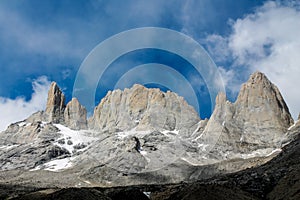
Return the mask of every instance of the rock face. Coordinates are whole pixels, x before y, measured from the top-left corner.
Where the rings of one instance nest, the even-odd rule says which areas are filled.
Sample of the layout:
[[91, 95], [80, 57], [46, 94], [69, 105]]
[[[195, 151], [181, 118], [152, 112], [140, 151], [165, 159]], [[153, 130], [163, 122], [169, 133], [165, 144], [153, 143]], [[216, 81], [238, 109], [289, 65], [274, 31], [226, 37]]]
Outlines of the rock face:
[[15, 123], [14, 123], [8, 126], [7, 130], [4, 131], [0, 133], [0, 144], [6, 144], [4, 145], [13, 144], [22, 144], [31, 143], [38, 140], [48, 140], [56, 136], [56, 131], [57, 133], [58, 129], [52, 125], [44, 123], [38, 120], [36, 121], [32, 121], [28, 119], [21, 122]]
[[[276, 141], [287, 129], [287, 128], [293, 124], [293, 120], [290, 113], [288, 108], [281, 94], [276, 86], [270, 82], [264, 74], [259, 72], [255, 72], [250, 78], [247, 83], [243, 84], [235, 105], [235, 116], [242, 120], [246, 122], [243, 127], [244, 137], [244, 141], [249, 142], [254, 142], [256, 141], [255, 137], [263, 138], [263, 142]], [[273, 137], [266, 133], [272, 131]]]
[[73, 98], [66, 106], [65, 103], [65, 97], [61, 90], [55, 82], [52, 82], [48, 94], [47, 104], [43, 119], [48, 122], [59, 123], [65, 124], [70, 128], [78, 130], [79, 129], [86, 129], [87, 127], [87, 114], [86, 110], [79, 102], [76, 98]]
[[58, 86], [57, 83], [53, 82], [52, 82], [49, 90], [48, 95], [47, 103], [45, 112], [46, 116], [48, 119], [47, 121], [57, 123], [62, 122], [63, 120], [65, 105], [65, 97], [64, 95]]
[[181, 97], [174, 93], [170, 92], [165, 93], [160, 91], [159, 89], [149, 89], [137, 84], [130, 89], [125, 89], [124, 91], [116, 90], [107, 94], [101, 101], [99, 105], [95, 108], [93, 117], [89, 121], [89, 128], [100, 130], [130, 130], [134, 128], [137, 130], [180, 130], [183, 136], [193, 132], [194, 126], [200, 120], [198, 115], [194, 109]]
[[225, 94], [219, 94], [216, 99], [216, 104], [215, 109], [207, 125], [202, 133], [202, 137], [207, 142], [214, 145], [215, 152], [219, 152], [224, 155], [224, 152], [229, 150], [235, 152], [250, 152], [262, 148], [278, 148], [284, 135], [288, 128], [294, 123], [285, 102], [277, 87], [269, 81], [263, 73], [257, 72], [252, 74], [248, 81], [242, 85], [239, 95], [235, 103], [232, 103], [226, 100]]
[[69, 128], [77, 130], [82, 129], [86, 129], [87, 127], [87, 113], [86, 109], [82, 106], [76, 98], [72, 98], [72, 100], [67, 104], [65, 109], [64, 112], [64, 121], [65, 123]]

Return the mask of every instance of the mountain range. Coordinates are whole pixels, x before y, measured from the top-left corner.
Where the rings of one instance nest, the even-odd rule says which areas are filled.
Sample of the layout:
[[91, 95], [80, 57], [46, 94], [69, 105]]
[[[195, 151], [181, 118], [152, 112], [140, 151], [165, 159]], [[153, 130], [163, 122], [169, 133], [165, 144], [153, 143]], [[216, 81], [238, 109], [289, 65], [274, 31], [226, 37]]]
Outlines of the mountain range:
[[0, 134], [0, 198], [31, 199], [229, 199], [288, 199], [296, 199], [300, 197], [300, 179], [299, 144], [300, 120], [294, 121], [278, 88], [261, 72], [255, 72], [242, 86], [235, 102], [228, 101], [225, 94], [221, 93], [217, 95], [214, 111], [209, 119], [200, 119], [199, 114], [183, 98], [172, 92], [163, 92], [158, 89], [148, 88], [137, 84], [128, 89], [110, 91], [95, 108], [93, 115], [88, 118], [86, 110], [75, 97], [66, 104], [64, 94], [55, 82], [51, 84], [48, 94], [46, 109], [33, 114], [26, 119], [12, 124]]

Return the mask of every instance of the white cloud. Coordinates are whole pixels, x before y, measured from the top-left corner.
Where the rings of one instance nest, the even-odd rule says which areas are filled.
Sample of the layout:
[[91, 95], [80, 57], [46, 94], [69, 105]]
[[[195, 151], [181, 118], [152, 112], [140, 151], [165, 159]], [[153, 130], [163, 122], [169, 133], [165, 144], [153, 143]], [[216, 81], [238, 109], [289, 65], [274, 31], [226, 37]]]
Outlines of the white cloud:
[[[35, 24], [35, 23], [18, 12], [18, 10], [9, 9], [2, 4], [0, 7], [0, 22], [1, 26], [0, 35], [0, 39], [2, 46], [8, 48], [12, 48], [19, 54], [29, 53], [31, 54], [46, 55], [48, 60], [52, 60], [49, 58], [55, 57], [55, 61], [57, 62], [57, 58], [62, 59], [69, 58], [76, 59], [80, 58], [86, 54], [87, 48], [85, 44], [84, 39], [79, 36], [80, 29], [74, 33], [69, 30], [55, 28], [53, 24]], [[80, 48], [75, 47], [80, 44]]]
[[223, 62], [227, 60], [230, 55], [230, 52], [228, 46], [228, 39], [219, 35], [215, 34], [211, 35], [208, 35], [205, 39], [205, 41], [201, 41], [206, 44], [207, 48], [207, 49], [216, 62]]
[[[299, 54], [300, 50], [300, 11], [298, 6], [293, 3], [284, 3], [269, 1], [262, 6], [256, 9], [255, 12], [235, 21], [231, 21], [232, 31], [231, 35], [225, 38], [214, 36], [208, 37], [208, 43], [214, 39], [216, 44], [227, 40], [228, 44], [227, 49], [215, 53], [221, 55], [218, 57], [227, 56], [226, 52], [230, 52], [234, 62], [229, 71], [223, 70], [223, 74], [231, 74], [235, 71], [236, 76], [240, 76], [241, 67], [243, 67], [245, 74], [256, 71], [261, 71], [265, 73], [273, 83], [277, 85], [282, 93], [287, 103], [294, 118], [296, 118], [300, 110], [300, 91], [297, 85], [300, 85], [300, 58]], [[236, 85], [227, 81], [229, 88]], [[227, 46], [223, 44], [223, 49]], [[236, 88], [230, 88], [234, 90]]]
[[300, 58], [299, 54], [300, 50], [300, 11], [295, 8], [282, 5], [279, 3], [271, 2], [267, 2], [253, 14], [247, 16], [243, 19], [237, 20], [233, 25], [233, 34], [231, 35], [229, 45], [237, 62], [241, 65], [246, 65], [250, 67], [252, 71], [258, 70], [264, 72], [279, 88], [287, 102], [294, 118], [297, 116], [300, 110], [300, 91], [297, 85], [300, 85]]
[[239, 80], [236, 79], [237, 74], [234, 70], [230, 69], [231, 70], [227, 70], [223, 67], [221, 65], [218, 69], [222, 77], [223, 82], [225, 86], [225, 87], [229, 89], [230, 90], [226, 92], [233, 96], [238, 92], [240, 88], [240, 84]]
[[42, 76], [32, 82], [33, 92], [30, 100], [26, 101], [23, 97], [17, 97], [16, 99], [12, 99], [1, 97], [0, 98], [0, 131], [5, 130], [7, 126], [11, 123], [16, 122], [22, 120], [26, 118], [33, 113], [40, 110], [44, 110], [46, 105], [48, 90], [50, 86], [50, 83], [46, 76]]

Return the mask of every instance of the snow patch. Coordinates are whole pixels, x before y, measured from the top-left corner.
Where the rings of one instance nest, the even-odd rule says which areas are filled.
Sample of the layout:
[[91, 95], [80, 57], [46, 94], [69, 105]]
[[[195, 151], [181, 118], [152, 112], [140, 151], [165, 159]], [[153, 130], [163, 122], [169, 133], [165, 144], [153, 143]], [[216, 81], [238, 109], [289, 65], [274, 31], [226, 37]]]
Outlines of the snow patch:
[[295, 122], [292, 126], [291, 126], [287, 129], [290, 130], [294, 127], [295, 127], [295, 125], [300, 121], [298, 120], [296, 121]]
[[174, 135], [178, 135], [179, 133], [179, 131], [177, 130], [169, 131], [171, 130], [165, 130], [161, 132], [165, 135], [171, 134], [170, 133]]
[[150, 200], [150, 196], [151, 192], [143, 192]]
[[87, 181], [88, 180], [84, 180], [84, 182], [91, 185], [91, 182]]
[[147, 155], [147, 152], [143, 150], [141, 150], [138, 152], [142, 155]]
[[240, 142], [243, 142], [243, 135], [241, 135], [240, 140]]
[[198, 144], [198, 148], [202, 148], [202, 151], [206, 151], [206, 148], [210, 145], [208, 144]]
[[22, 127], [27, 127], [31, 125], [33, 123], [27, 123], [23, 121], [17, 124], [19, 125], [17, 126]]
[[72, 160], [75, 158], [72, 158], [68, 157], [68, 158], [53, 160], [38, 166], [35, 168], [30, 170], [30, 171], [34, 171], [43, 169], [44, 170], [56, 172], [64, 170], [69, 168], [73, 166]]
[[17, 126], [21, 127], [26, 125], [28, 123], [24, 122], [21, 122], [17, 124], [19, 125]]
[[252, 152], [253, 153], [247, 154], [237, 154], [237, 158], [238, 157], [245, 159], [257, 157], [266, 157], [270, 156], [275, 153], [277, 152], [281, 152], [281, 149], [273, 149], [272, 151], [269, 149], [261, 149], [257, 150]]
[[5, 146], [1, 146], [0, 149], [9, 150], [15, 147], [20, 146], [18, 145], [3, 145]]
[[40, 125], [42, 126], [40, 127], [45, 127], [46, 124], [47, 126], [47, 122], [43, 121], [42, 121]]
[[193, 166], [198, 166], [198, 164], [192, 162], [186, 158], [182, 157], [181, 156], [181, 160], [182, 160], [188, 163]]
[[197, 140], [201, 138], [203, 136], [204, 132], [201, 133], [201, 134], [191, 141], [197, 142]]
[[123, 139], [127, 137], [131, 137], [135, 136], [138, 137], [142, 137], [152, 132], [148, 130], [146, 131], [137, 131], [136, 128], [134, 128], [128, 131], [124, 131], [118, 132], [116, 133], [118, 138], [121, 139]]
[[146, 160], [149, 164], [151, 160], [148, 156], [147, 157], [148, 152], [143, 150], [142, 146], [138, 151]]
[[72, 163], [70, 158], [63, 158], [65, 159], [54, 160], [49, 162], [43, 165], [46, 167], [44, 170], [53, 171], [58, 171], [66, 169], [72, 167]]
[[[76, 131], [69, 128], [63, 125], [59, 124], [54, 124], [60, 131], [58, 132], [62, 134], [62, 137], [58, 138], [56, 142], [54, 144], [61, 147], [66, 149], [72, 154], [73, 154], [74, 148], [74, 146], [78, 145], [83, 144], [87, 145], [89, 143], [96, 140], [97, 138], [90, 136], [89, 136], [87, 132], [83, 130]], [[88, 147], [86, 145], [86, 147], [77, 151], [82, 151]], [[64, 143], [57, 142], [62, 140], [66, 140], [65, 141]]]
[[266, 157], [270, 156], [277, 152], [278, 152], [278, 153], [282, 151], [282, 149], [274, 149], [271, 153], [267, 154]]
[[201, 121], [197, 123], [197, 127], [193, 132], [191, 136], [192, 137], [198, 132], [201, 125]]

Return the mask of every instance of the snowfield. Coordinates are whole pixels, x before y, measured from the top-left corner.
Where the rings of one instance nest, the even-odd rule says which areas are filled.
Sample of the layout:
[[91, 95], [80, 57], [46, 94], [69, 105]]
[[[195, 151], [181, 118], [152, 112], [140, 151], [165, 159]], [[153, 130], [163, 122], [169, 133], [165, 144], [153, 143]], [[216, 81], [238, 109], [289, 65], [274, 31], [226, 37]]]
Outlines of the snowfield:
[[[90, 133], [85, 130], [78, 130], [80, 131], [73, 130], [63, 125], [59, 124], [54, 124], [60, 131], [58, 132], [62, 134], [62, 137], [58, 138], [58, 139], [54, 144], [61, 147], [66, 149], [72, 154], [73, 154], [75, 149], [74, 146], [77, 146], [83, 144], [87, 146], [77, 151], [82, 151], [88, 147], [88, 143], [89, 144], [97, 139], [97, 138], [94, 137], [90, 135], [92, 134]], [[58, 142], [60, 141], [64, 141], [64, 143]]]
[[[48, 162], [38, 166], [31, 170], [31, 171], [40, 170], [57, 171], [61, 171], [69, 168], [73, 166], [73, 162], [76, 158], [77, 157], [73, 154], [76, 152], [84, 151], [90, 146], [88, 145], [97, 139], [97, 138], [92, 136], [92, 133], [87, 131], [88, 130], [78, 130], [80, 131], [73, 130], [63, 125], [59, 124], [53, 124], [61, 131], [57, 132], [61, 134], [61, 135], [53, 144], [66, 149], [70, 152], [71, 156], [66, 158], [52, 160]], [[74, 147], [76, 147], [77, 146], [76, 150]]]
[[69, 168], [73, 166], [72, 160], [74, 160], [75, 159], [71, 157], [67, 157], [69, 158], [59, 159], [53, 160], [43, 164], [44, 165], [40, 165], [35, 168], [29, 171], [44, 170], [56, 172], [64, 170]]

